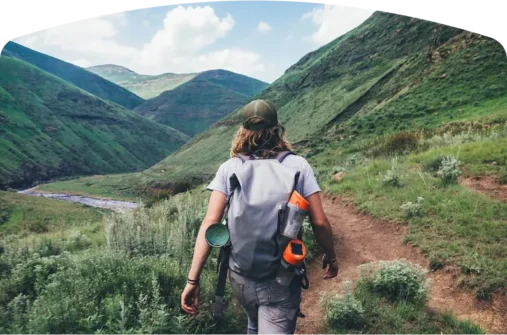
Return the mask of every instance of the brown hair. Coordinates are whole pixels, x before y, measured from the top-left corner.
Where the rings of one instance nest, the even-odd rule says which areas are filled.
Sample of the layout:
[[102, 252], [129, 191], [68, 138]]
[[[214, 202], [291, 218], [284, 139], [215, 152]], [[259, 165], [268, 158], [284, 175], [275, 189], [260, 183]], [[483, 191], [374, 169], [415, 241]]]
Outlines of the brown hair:
[[[235, 137], [232, 142], [230, 153], [230, 157], [235, 157], [239, 154], [247, 155], [249, 156], [254, 154], [259, 157], [266, 158], [271, 157], [282, 151], [292, 151], [292, 147], [286, 137], [286, 132], [285, 128], [279, 122], [276, 126], [264, 129], [252, 130], [247, 129], [241, 126], [237, 132]], [[254, 124], [261, 123], [263, 119], [255, 118], [249, 121]]]

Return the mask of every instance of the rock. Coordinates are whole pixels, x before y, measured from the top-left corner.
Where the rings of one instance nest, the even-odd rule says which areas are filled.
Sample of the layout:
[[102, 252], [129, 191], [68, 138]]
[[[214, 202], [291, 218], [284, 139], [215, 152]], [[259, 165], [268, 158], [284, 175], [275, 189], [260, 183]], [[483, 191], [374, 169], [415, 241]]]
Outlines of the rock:
[[444, 74], [440, 77], [442, 78], [446, 78], [447, 76], [447, 74]]
[[490, 164], [495, 165], [497, 165], [497, 163], [498, 162], [494, 161]]
[[341, 181], [343, 177], [345, 174], [345, 172], [343, 171], [336, 173], [333, 177], [334, 180], [337, 181]]

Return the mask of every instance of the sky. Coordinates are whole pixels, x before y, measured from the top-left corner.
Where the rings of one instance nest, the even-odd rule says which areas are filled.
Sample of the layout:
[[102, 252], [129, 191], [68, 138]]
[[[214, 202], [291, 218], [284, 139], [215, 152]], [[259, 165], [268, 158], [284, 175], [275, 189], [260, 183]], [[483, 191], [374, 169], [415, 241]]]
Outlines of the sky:
[[344, 34], [359, 25], [372, 14], [374, 10], [310, 3], [264, 1], [225, 1], [149, 8], [103, 16], [47, 29], [17, 38], [15, 42], [82, 67], [106, 64], [112, 64], [124, 66], [138, 73], [154, 75], [168, 72], [177, 73], [189, 73], [221, 68], [246, 75], [271, 83], [283, 74], [285, 70], [306, 54]]

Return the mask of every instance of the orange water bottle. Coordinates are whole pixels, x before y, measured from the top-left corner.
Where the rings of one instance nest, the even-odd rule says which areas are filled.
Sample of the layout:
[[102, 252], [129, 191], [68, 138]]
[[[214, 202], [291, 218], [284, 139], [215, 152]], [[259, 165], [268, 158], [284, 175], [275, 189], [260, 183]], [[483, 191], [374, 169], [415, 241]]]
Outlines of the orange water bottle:
[[299, 268], [303, 266], [304, 262], [307, 252], [306, 248], [302, 241], [298, 240], [291, 240], [288, 244], [284, 251], [282, 255], [281, 261], [281, 265], [278, 272], [276, 276], [276, 280], [280, 285], [285, 286], [289, 286], [292, 280]]

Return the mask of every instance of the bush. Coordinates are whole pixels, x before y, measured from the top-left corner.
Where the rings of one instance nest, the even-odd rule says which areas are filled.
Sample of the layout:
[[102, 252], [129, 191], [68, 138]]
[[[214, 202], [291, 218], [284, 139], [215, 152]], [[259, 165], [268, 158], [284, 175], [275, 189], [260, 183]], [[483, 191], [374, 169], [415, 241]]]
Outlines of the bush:
[[400, 186], [400, 179], [397, 158], [392, 159], [392, 165], [391, 169], [386, 171], [386, 173], [382, 176], [381, 180], [383, 185], [396, 187]]
[[381, 136], [377, 137], [371, 145], [371, 149], [369, 150], [369, 154], [374, 157], [383, 156], [387, 156], [395, 154], [407, 154], [411, 151], [417, 148], [422, 135], [422, 133], [418, 132], [414, 132], [402, 131], [395, 134], [385, 136]]
[[403, 212], [405, 216], [405, 217], [410, 218], [420, 216], [422, 213], [422, 201], [425, 200], [421, 197], [418, 197], [416, 203], [411, 202], [407, 202], [401, 205], [400, 208]]
[[85, 249], [89, 248], [92, 244], [91, 240], [84, 234], [78, 231], [74, 232], [72, 232], [68, 237], [65, 243], [65, 249], [69, 251], [76, 251]]
[[333, 297], [328, 297], [323, 299], [323, 304], [326, 312], [325, 316], [326, 320], [330, 327], [337, 329], [358, 329], [362, 328], [365, 322], [364, 315], [364, 309], [360, 301], [355, 298], [350, 292], [347, 292], [343, 295], [336, 295]]
[[437, 174], [440, 178], [444, 184], [450, 184], [457, 183], [458, 178], [461, 174], [460, 168], [461, 162], [455, 158], [451, 156], [445, 156], [442, 160], [439, 170], [438, 169]]
[[427, 290], [428, 282], [425, 277], [426, 271], [419, 266], [411, 263], [405, 260], [395, 260], [393, 261], [383, 261], [376, 263], [370, 263], [359, 266], [360, 281], [375, 292], [393, 301], [406, 301], [414, 303], [424, 303], [427, 298]]

